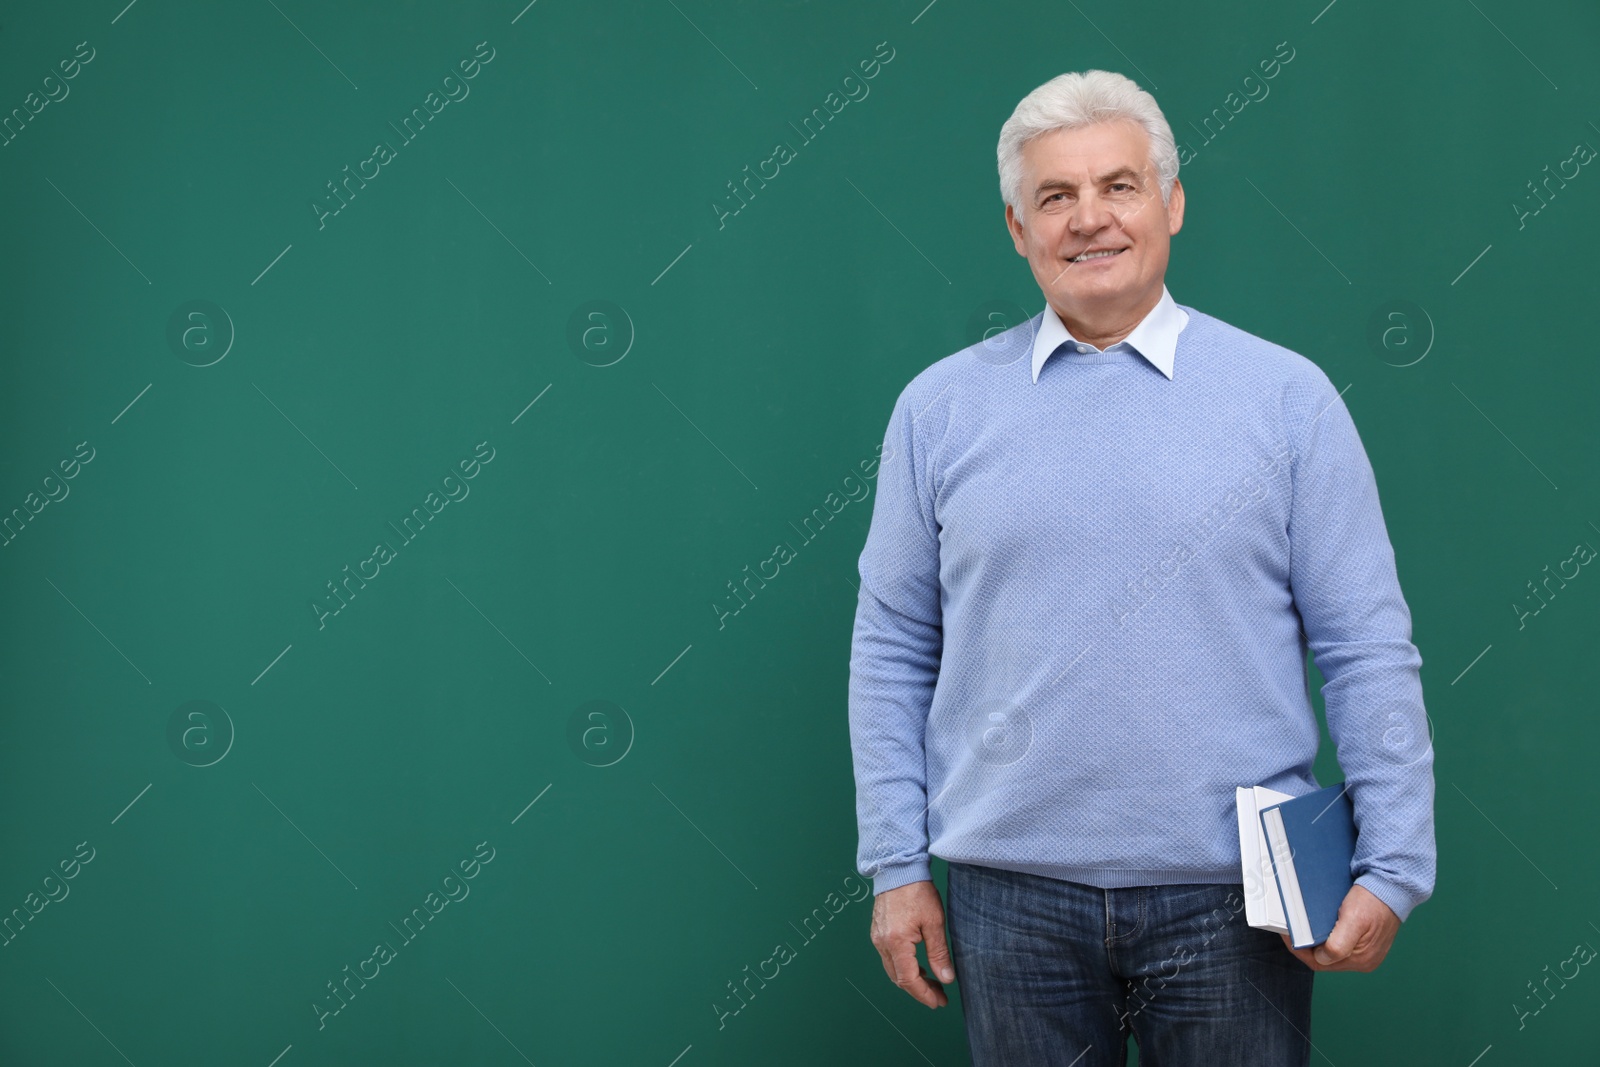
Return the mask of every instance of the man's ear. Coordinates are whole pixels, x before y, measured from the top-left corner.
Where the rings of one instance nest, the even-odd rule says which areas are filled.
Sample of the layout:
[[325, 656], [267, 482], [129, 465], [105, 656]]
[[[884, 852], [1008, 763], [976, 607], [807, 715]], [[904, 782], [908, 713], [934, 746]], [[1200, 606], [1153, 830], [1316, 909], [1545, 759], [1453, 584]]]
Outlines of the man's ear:
[[1169, 236], [1178, 234], [1183, 222], [1184, 208], [1184, 195], [1181, 180], [1175, 178], [1171, 192], [1168, 206], [1169, 224]]
[[1013, 239], [1015, 249], [1020, 256], [1027, 257], [1027, 253], [1023, 230], [1023, 224], [1016, 214], [1012, 205], [1007, 204], [1005, 210], [1005, 217], [1007, 228]]

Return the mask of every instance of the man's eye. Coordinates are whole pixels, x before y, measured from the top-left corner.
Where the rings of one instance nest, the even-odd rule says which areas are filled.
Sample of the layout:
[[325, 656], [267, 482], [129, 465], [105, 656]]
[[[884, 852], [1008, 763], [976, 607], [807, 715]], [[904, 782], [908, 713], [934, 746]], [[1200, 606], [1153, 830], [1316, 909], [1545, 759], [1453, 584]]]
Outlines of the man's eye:
[[1111, 187], [1114, 189], [1124, 189], [1132, 191], [1133, 187], [1127, 183], [1116, 183]]

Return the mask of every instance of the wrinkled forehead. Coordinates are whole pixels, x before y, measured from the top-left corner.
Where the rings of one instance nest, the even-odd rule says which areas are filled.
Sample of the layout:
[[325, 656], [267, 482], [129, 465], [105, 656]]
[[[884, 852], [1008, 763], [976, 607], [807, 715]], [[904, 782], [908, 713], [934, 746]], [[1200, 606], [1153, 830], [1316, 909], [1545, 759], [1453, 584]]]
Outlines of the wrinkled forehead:
[[1081, 127], [1053, 130], [1030, 139], [1023, 147], [1024, 168], [1032, 178], [1055, 177], [1077, 181], [1100, 181], [1118, 173], [1146, 176], [1153, 172], [1148, 135], [1138, 124], [1127, 120], [1114, 120]]

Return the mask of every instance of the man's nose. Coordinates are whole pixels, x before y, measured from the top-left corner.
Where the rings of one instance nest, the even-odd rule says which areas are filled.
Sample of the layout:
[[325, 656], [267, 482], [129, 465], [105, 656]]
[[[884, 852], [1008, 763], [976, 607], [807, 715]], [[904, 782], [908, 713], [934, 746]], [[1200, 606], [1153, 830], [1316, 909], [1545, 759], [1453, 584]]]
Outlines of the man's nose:
[[1092, 194], [1079, 199], [1073, 211], [1072, 226], [1074, 231], [1086, 235], [1095, 233], [1107, 225], [1113, 217], [1107, 205], [1098, 197]]

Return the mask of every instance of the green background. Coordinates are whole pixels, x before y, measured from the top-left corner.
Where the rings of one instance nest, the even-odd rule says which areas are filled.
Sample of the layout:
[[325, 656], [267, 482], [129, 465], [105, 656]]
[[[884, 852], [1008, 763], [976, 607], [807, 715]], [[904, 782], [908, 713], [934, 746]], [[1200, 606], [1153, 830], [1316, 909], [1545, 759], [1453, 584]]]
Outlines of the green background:
[[[1419, 647], [1436, 748], [1439, 881], [1377, 972], [1317, 977], [1314, 1063], [1539, 1063], [1593, 1056], [1600, 979], [1581, 975], [1518, 1027], [1530, 990], [1583, 942], [1598, 945], [1592, 657], [1600, 580], [1582, 573], [1533, 617], [1528, 586], [1599, 535], [1592, 307], [1600, 180], [1585, 167], [1533, 215], [1529, 184], [1600, 138], [1593, 5], [1332, 3], [636, 3], [113, 3], [14, 7], [0, 25], [0, 110], [19, 108], [84, 40], [95, 57], [0, 150], [3, 221], [0, 514], [62, 490], [0, 550], [5, 629], [0, 728], [0, 913], [22, 908], [84, 841], [94, 857], [0, 951], [0, 1062], [7, 1064], [966, 1064], [959, 1009], [930, 1012], [891, 986], [868, 939], [869, 901], [851, 901], [809, 942], [795, 928], [851, 877], [857, 837], [845, 705], [856, 576], [871, 500], [849, 502], [740, 613], [718, 619], [729, 589], [876, 452], [896, 393], [916, 372], [975, 340], [973, 320], [996, 301], [1032, 315], [1043, 299], [1004, 231], [993, 153], [1000, 126], [1026, 91], [1068, 69], [1118, 69], [1152, 91], [1184, 144], [1188, 210], [1166, 281], [1176, 299], [1313, 358], [1344, 392], [1374, 464]], [[494, 859], [324, 1027], [313, 1006], [483, 841]], [[494, 59], [335, 216], [310, 207], [482, 42]], [[494, 459], [335, 616], [311, 608], [483, 441]], [[810, 144], [791, 130], [883, 43], [893, 56]], [[788, 940], [798, 955], [742, 1012], [717, 1023], [728, 984]], [[797, 155], [734, 217], [713, 208], [782, 139]], [[1294, 57], [1235, 115], [1251, 74], [1285, 42]], [[191, 700], [218, 708], [175, 743], [168, 728]], [[65, 482], [44, 480], [85, 441], [94, 457]], [[1343, 777], [1325, 744], [1318, 779]], [[197, 328], [174, 346], [174, 316]]]

